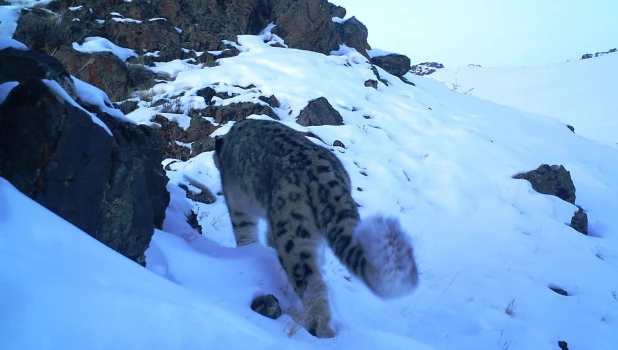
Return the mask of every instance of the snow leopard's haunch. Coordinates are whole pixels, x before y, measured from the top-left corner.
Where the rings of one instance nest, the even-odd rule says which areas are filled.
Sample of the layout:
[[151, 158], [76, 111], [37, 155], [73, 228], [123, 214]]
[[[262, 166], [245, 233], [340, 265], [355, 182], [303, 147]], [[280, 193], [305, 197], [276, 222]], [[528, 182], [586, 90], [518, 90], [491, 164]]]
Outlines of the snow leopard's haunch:
[[260, 218], [267, 218], [269, 243], [277, 250], [279, 259], [288, 276], [290, 282], [304, 303], [306, 330], [319, 337], [333, 337], [334, 332], [330, 325], [331, 313], [326, 287], [320, 274], [319, 247], [324, 237], [338, 258], [377, 295], [384, 298], [403, 295], [412, 291], [419, 280], [412, 247], [396, 219], [375, 216], [361, 221], [351, 193], [350, 179], [341, 162], [327, 149], [314, 144], [301, 133], [278, 122], [246, 119], [236, 123], [225, 136], [216, 138], [214, 160], [220, 172], [222, 185], [237, 244], [242, 245], [257, 242], [257, 223]]

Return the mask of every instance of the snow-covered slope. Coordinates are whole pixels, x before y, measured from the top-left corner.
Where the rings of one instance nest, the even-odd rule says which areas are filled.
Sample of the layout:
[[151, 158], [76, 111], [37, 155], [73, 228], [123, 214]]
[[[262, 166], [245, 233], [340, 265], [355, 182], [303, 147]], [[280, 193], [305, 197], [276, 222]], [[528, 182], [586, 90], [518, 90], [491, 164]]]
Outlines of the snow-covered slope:
[[450, 88], [457, 84], [459, 92], [470, 91], [471, 95], [525, 111], [551, 117], [574, 126], [575, 132], [586, 137], [614, 145], [618, 144], [618, 89], [616, 85], [618, 78], [618, 54], [609, 54], [604, 56], [583, 60], [575, 60], [546, 66], [517, 68], [490, 68], [475, 66], [442, 69], [429, 76], [438, 81], [443, 82]]
[[[419, 287], [413, 295], [395, 300], [379, 300], [329, 254], [323, 266], [333, 305], [337, 335], [334, 339], [316, 339], [297, 326], [299, 301], [288, 284], [272, 249], [258, 245], [235, 248], [222, 197], [213, 205], [189, 203], [175, 184], [198, 181], [218, 193], [221, 189], [211, 153], [203, 153], [186, 162], [168, 162], [172, 200], [163, 231], [157, 231], [147, 254], [147, 269], [143, 269], [106, 248], [21, 195], [5, 181], [0, 179], [0, 310], [0, 348], [15, 349], [309, 349], [558, 349], [558, 340], [567, 341], [571, 349], [613, 349], [618, 339], [618, 150], [569, 132], [564, 123], [454, 92], [428, 78], [406, 76], [417, 85], [409, 85], [379, 69], [390, 85], [380, 84], [377, 90], [363, 84], [374, 77], [369, 64], [358, 53], [344, 49], [330, 56], [267, 45], [268, 33], [263, 36], [239, 36], [240, 56], [220, 60], [218, 67], [204, 68], [181, 62], [170, 65], [178, 74], [175, 81], [157, 85], [148, 93], [155, 98], [176, 97], [185, 108], [204, 106], [205, 101], [195, 93], [205, 86], [240, 94], [217, 104], [258, 100], [258, 95], [275, 95], [282, 105], [276, 110], [283, 123], [316, 134], [330, 146], [339, 139], [347, 148], [331, 147], [349, 171], [362, 217], [378, 212], [398, 216], [414, 242], [421, 273]], [[528, 182], [511, 178], [517, 173], [533, 169], [543, 163], [562, 164], [570, 171], [578, 193], [576, 203], [588, 211], [590, 236], [582, 235], [567, 225], [577, 208], [563, 200], [534, 192]], [[344, 118], [345, 126], [300, 127], [294, 119], [310, 99], [325, 96]], [[285, 315], [274, 321], [250, 311], [252, 297], [270, 292], [279, 298]], [[205, 231], [203, 237], [191, 231], [183, 218], [193, 206]], [[127, 117], [145, 122], [154, 109], [145, 104]], [[569, 296], [558, 295], [548, 287], [561, 287]], [[229, 123], [216, 132], [225, 133]], [[167, 116], [181, 120], [187, 116]]]

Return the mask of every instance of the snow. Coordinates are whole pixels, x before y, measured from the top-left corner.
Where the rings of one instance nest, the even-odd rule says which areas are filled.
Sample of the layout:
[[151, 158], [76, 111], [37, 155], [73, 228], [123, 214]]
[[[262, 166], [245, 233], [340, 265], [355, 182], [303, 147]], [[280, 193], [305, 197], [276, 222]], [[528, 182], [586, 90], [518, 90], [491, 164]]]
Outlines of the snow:
[[370, 58], [374, 58], [386, 56], [394, 54], [395, 53], [390, 52], [380, 49], [375, 48], [373, 49], [367, 50], [367, 54], [368, 54]]
[[142, 23], [142, 21], [141, 20], [137, 20], [129, 18], [119, 18], [113, 17], [111, 19], [117, 22], [130, 23]]
[[525, 111], [557, 119], [575, 127], [575, 133], [593, 139], [614, 145], [618, 144], [618, 90], [615, 85], [618, 80], [618, 54], [608, 54], [600, 57], [584, 60], [575, 60], [547, 66], [514, 68], [489, 68], [473, 66], [439, 70], [428, 77], [444, 83], [451, 89], [454, 83], [460, 86], [458, 92], [472, 89], [471, 95]]
[[[153, 67], [145, 67], [156, 74], [165, 73], [172, 78], [176, 77], [180, 72], [186, 71], [190, 71], [200, 69], [204, 64], [191, 64], [196, 60], [192, 58], [187, 59], [177, 59], [167, 62], [154, 62], [155, 66]], [[154, 55], [158, 55], [158, 52], [153, 54]]]
[[113, 105], [106, 93], [100, 89], [81, 80], [73, 76], [71, 76], [75, 86], [78, 100], [83, 103], [98, 107], [98, 109], [110, 115], [123, 120], [134, 123], [131, 119], [127, 118], [121, 111], [113, 107]]
[[24, 44], [11, 38], [3, 36], [0, 36], [0, 50], [7, 49], [5, 48], [11, 47], [20, 50], [25, 51], [29, 50], [27, 46]]
[[335, 23], [343, 24], [344, 23], [348, 20], [346, 19], [345, 19], [338, 17], [332, 17], [332, 21]]
[[[0, 252], [0, 265], [15, 267], [0, 270], [0, 278], [9, 288], [0, 289], [0, 307], [11, 324], [0, 328], [0, 348], [125, 349], [314, 349], [557, 349], [558, 340], [565, 340], [571, 349], [613, 349], [618, 342], [618, 184], [618, 148], [570, 132], [561, 121], [452, 91], [441, 83], [428, 78], [406, 75], [416, 86], [409, 85], [377, 68], [390, 85], [380, 84], [377, 90], [363, 85], [375, 77], [367, 60], [354, 50], [343, 47], [332, 56], [269, 45], [262, 36], [238, 36], [239, 56], [219, 59], [216, 67], [200, 67], [187, 60], [157, 65], [158, 73], [175, 77], [174, 81], [162, 82], [147, 92], [153, 99], [178, 98], [183, 109], [205, 103], [195, 92], [206, 86], [237, 94], [232, 101], [256, 101], [258, 95], [275, 95], [282, 106], [275, 111], [285, 125], [317, 135], [338, 156], [349, 173], [362, 218], [377, 213], [397, 216], [413, 241], [421, 274], [419, 288], [409, 297], [381, 301], [349, 273], [327, 249], [323, 268], [334, 312], [335, 339], [316, 339], [297, 326], [300, 302], [292, 291], [272, 249], [258, 244], [236, 248], [223, 198], [209, 205], [189, 201], [178, 185], [209, 188], [215, 195], [221, 192], [220, 178], [209, 151], [185, 161], [165, 160], [171, 197], [162, 231], [156, 231], [147, 254], [147, 270], [131, 263], [18, 193], [11, 185], [0, 179], [0, 214]], [[544, 163], [565, 165], [577, 187], [577, 202], [588, 214], [590, 236], [582, 235], [567, 225], [577, 207], [556, 197], [536, 193], [527, 181], [513, 179], [512, 175], [533, 169]], [[563, 72], [537, 81], [536, 93], [568, 96], [575, 85], [596, 88], [606, 84], [604, 77], [618, 71], [618, 63], [608, 55], [591, 60], [590, 74], [573, 76], [569, 84], [556, 83]], [[324, 96], [343, 117], [344, 126], [301, 127], [294, 120], [310, 100]], [[251, 312], [249, 305], [254, 296], [270, 293], [279, 298], [284, 314], [275, 321]], [[148, 123], [155, 110], [146, 103], [126, 117], [140, 123]], [[190, 209], [197, 213], [204, 235], [196, 234], [185, 222]], [[607, 92], [594, 101], [610, 111], [616, 100]], [[549, 287], [565, 288], [569, 296], [556, 295]], [[215, 132], [218, 136], [230, 130], [231, 121]], [[330, 147], [338, 139], [347, 147]], [[580, 114], [582, 124], [591, 116]]]
[[85, 53], [106, 52], [110, 52], [116, 56], [124, 62], [131, 57], [138, 57], [134, 50], [120, 47], [116, 45], [107, 39], [100, 37], [89, 37], [85, 39], [83, 44], [73, 43], [73, 48], [77, 51]]
[[17, 26], [17, 20], [19, 19], [20, 11], [19, 7], [11, 6], [0, 6], [0, 40], [1, 38], [0, 44], [1, 50], [7, 47], [1, 42], [8, 38], [11, 38], [16, 30]]

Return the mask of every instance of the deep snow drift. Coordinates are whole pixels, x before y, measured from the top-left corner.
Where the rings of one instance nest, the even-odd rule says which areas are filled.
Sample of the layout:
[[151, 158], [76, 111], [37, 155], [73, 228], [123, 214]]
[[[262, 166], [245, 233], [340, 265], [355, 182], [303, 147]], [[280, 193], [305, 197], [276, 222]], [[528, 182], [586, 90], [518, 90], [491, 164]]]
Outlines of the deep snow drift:
[[618, 53], [584, 60], [575, 60], [546, 66], [515, 68], [491, 68], [474, 66], [440, 69], [428, 77], [444, 83], [450, 88], [456, 85], [459, 92], [469, 91], [471, 95], [525, 111], [555, 118], [573, 126], [577, 134], [613, 145], [618, 145], [618, 89], [615, 84], [618, 79]]
[[[398, 217], [414, 242], [420, 273], [420, 286], [410, 297], [382, 301], [348, 273], [329, 252], [323, 269], [330, 289], [338, 335], [333, 339], [316, 339], [296, 324], [299, 303], [279, 266], [275, 252], [260, 244], [233, 249], [234, 241], [222, 196], [212, 205], [188, 202], [178, 183], [200, 182], [217, 194], [221, 189], [211, 152], [203, 153], [186, 162], [166, 160], [172, 198], [163, 231], [156, 232], [147, 254], [147, 270], [132, 263], [18, 193], [10, 184], [0, 179], [0, 310], [0, 349], [289, 349], [557, 349], [559, 340], [567, 341], [571, 349], [611, 349], [618, 340], [618, 150], [570, 132], [561, 121], [527, 113], [454, 92], [430, 79], [406, 75], [416, 86], [408, 85], [378, 68], [391, 85], [380, 83], [377, 90], [363, 85], [367, 79], [376, 79], [364, 57], [345, 48], [329, 56], [293, 49], [270, 47], [267, 33], [261, 36], [239, 36], [240, 56], [220, 60], [217, 67], [207, 68], [180, 61], [168, 66], [178, 74], [173, 82], [159, 84], [149, 91], [153, 102], [162, 97], [175, 98], [187, 109], [206, 105], [196, 91], [206, 86], [239, 94], [216, 104], [250, 101], [260, 104], [259, 95], [275, 95], [282, 105], [275, 111], [286, 125], [316, 134], [334, 151], [349, 172], [362, 217], [380, 212]], [[577, 190], [576, 203], [588, 211], [590, 236], [582, 235], [567, 225], [577, 208], [563, 200], [534, 192], [528, 182], [511, 178], [517, 173], [534, 169], [542, 163], [562, 164], [570, 171]], [[294, 119], [310, 99], [325, 96], [344, 118], [344, 126], [300, 127]], [[248, 309], [254, 296], [271, 293], [279, 297], [285, 314], [275, 321], [265, 318]], [[140, 109], [126, 116], [138, 122], [147, 122], [156, 108], [143, 101]], [[187, 225], [185, 216], [193, 207], [205, 232], [200, 236]], [[569, 296], [558, 295], [548, 287], [561, 287]], [[186, 124], [187, 115], [167, 115]], [[231, 122], [216, 132], [221, 135], [229, 129]], [[337, 139], [347, 147], [329, 146]]]

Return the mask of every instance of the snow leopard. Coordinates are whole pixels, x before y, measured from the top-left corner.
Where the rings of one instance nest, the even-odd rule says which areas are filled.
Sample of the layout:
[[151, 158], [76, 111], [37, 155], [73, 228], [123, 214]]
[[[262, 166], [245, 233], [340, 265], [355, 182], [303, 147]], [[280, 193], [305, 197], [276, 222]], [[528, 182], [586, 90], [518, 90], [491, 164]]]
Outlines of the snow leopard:
[[276, 250], [279, 260], [291, 284], [303, 303], [305, 326], [309, 333], [320, 338], [334, 337], [335, 332], [331, 325], [331, 310], [326, 286], [321, 273], [322, 246], [325, 240], [340, 261], [376, 295], [383, 298], [391, 298], [409, 294], [418, 284], [418, 273], [411, 242], [396, 219], [377, 215], [361, 220], [356, 203], [352, 197], [350, 177], [339, 160], [330, 150], [311, 141], [304, 134], [276, 121], [244, 119], [235, 123], [226, 135], [215, 137], [214, 162], [220, 173], [223, 194], [228, 208], [237, 246], [258, 242], [258, 221], [266, 218], [268, 243]]

